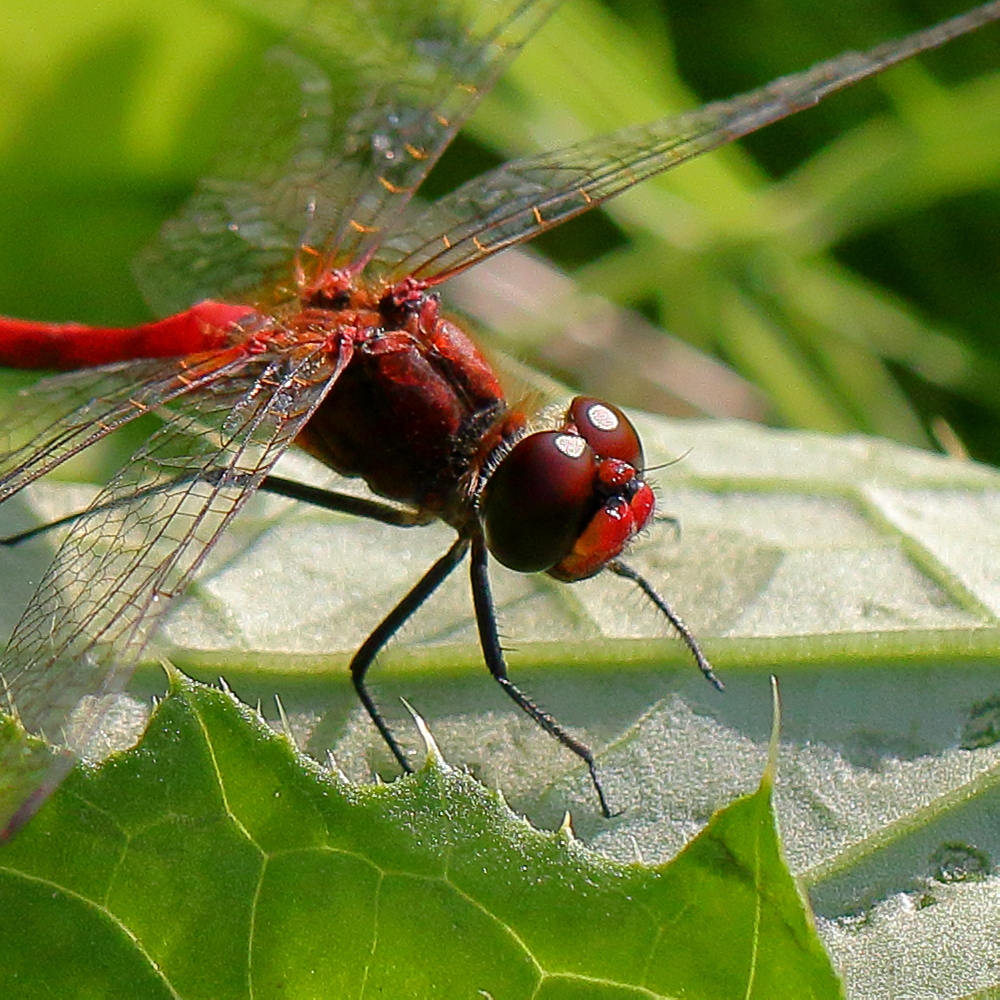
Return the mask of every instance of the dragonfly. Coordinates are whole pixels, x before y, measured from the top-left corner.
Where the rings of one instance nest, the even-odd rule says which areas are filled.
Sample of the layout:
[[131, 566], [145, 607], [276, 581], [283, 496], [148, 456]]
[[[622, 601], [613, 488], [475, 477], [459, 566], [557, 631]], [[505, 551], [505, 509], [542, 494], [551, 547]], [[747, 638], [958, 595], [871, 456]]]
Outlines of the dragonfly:
[[[441, 520], [456, 531], [453, 543], [386, 615], [350, 661], [350, 674], [359, 699], [403, 772], [413, 767], [368, 689], [366, 673], [380, 651], [466, 558], [479, 640], [488, 671], [519, 708], [585, 764], [603, 815], [614, 815], [591, 750], [523, 692], [509, 676], [490, 587], [490, 559], [521, 573], [544, 573], [567, 584], [605, 572], [633, 583], [678, 635], [709, 682], [722, 686], [696, 639], [660, 593], [622, 557], [655, 514], [639, 435], [623, 411], [604, 400], [578, 396], [557, 412], [530, 414], [508, 402], [499, 378], [458, 321], [449, 317], [437, 289], [450, 278], [608, 200], [645, 179], [808, 107], [891, 66], [1000, 18], [998, 1], [866, 52], [850, 52], [752, 91], [661, 122], [631, 127], [501, 165], [427, 205], [416, 197], [422, 182], [500, 74], [556, 7], [558, 0], [314, 1], [287, 43], [270, 52], [222, 153], [187, 203], [137, 261], [136, 276], [153, 309], [165, 318], [127, 329], [0, 319], [0, 365], [55, 371], [25, 392], [6, 419], [7, 449], [0, 457], [0, 503], [130, 422], [155, 413], [162, 423], [86, 510], [66, 520], [66, 536], [14, 631], [0, 665], [5, 726], [0, 731], [0, 832], [8, 837], [36, 811], [104, 717], [109, 696], [121, 692], [171, 599], [182, 593], [249, 497], [260, 489], [333, 510], [409, 529]], [[293, 444], [341, 475], [363, 479], [371, 496], [323, 490], [275, 475], [274, 464]], [[60, 750], [43, 752], [26, 734], [40, 734]], [[360, 54], [344, 40], [365, 38]]]

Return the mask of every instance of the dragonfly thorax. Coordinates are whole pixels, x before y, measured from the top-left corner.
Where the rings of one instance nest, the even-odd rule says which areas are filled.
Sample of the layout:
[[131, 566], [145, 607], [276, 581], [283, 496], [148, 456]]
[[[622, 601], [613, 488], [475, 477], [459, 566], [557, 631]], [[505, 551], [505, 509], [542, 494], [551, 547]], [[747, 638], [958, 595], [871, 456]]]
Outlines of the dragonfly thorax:
[[377, 297], [351, 297], [345, 309], [306, 308], [294, 321], [314, 328], [322, 315], [330, 352], [343, 352], [347, 360], [335, 384], [297, 438], [299, 444], [322, 462], [344, 475], [362, 477], [377, 495], [413, 506], [425, 517], [439, 517], [459, 528], [472, 516], [474, 485], [487, 458], [505, 438], [516, 434], [522, 420], [508, 408], [500, 382], [477, 348], [457, 324], [441, 315], [436, 295], [398, 295], [394, 289]]

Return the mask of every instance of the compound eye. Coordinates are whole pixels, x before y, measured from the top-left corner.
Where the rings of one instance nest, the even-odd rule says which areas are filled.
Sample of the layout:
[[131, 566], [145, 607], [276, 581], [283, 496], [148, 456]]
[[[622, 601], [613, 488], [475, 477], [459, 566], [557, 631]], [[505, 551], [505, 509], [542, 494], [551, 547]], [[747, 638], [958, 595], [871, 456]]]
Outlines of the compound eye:
[[564, 431], [535, 433], [520, 440], [493, 472], [483, 492], [481, 509], [488, 547], [494, 556], [506, 566], [520, 572], [543, 572], [562, 560], [571, 550], [593, 507], [595, 478], [598, 464], [591, 448], [583, 437]]
[[641, 472], [644, 466], [643, 452], [638, 433], [623, 412], [615, 406], [590, 397], [577, 397], [572, 400], [567, 416], [577, 427], [578, 431], [600, 458], [618, 458]]

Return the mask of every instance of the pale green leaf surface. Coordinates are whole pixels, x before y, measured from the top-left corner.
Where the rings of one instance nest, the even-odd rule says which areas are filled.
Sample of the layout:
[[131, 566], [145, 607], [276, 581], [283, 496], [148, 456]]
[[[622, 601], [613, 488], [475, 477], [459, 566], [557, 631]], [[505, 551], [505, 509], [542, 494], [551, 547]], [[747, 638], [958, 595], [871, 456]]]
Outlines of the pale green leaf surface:
[[[863, 640], [830, 638], [844, 633], [865, 636], [861, 650], [927, 656], [947, 651], [995, 653], [1000, 649], [1000, 588], [992, 570], [1000, 543], [1000, 477], [991, 470], [868, 438], [794, 434], [729, 422], [678, 422], [649, 418], [637, 421], [651, 467], [681, 459], [656, 474], [662, 514], [679, 519], [680, 531], [663, 519], [635, 545], [630, 555], [729, 669], [841, 654], [845, 644]], [[257, 516], [244, 519], [243, 535], [233, 534], [196, 594], [172, 616], [164, 638], [190, 658], [198, 648], [229, 659], [245, 652], [269, 652], [295, 670], [293, 657], [350, 653], [375, 623], [385, 601], [406, 588], [444, 548], [452, 532], [444, 527], [402, 531], [270, 500]], [[602, 576], [566, 588], [542, 576], [526, 577], [496, 567], [494, 577], [506, 633], [518, 645], [576, 641], [593, 657], [595, 648], [614, 648], [614, 661], [644, 661], [664, 653], [653, 646], [652, 614], [638, 602], [620, 599], [623, 585]], [[405, 658], [426, 647], [441, 647], [444, 658], [476, 659], [465, 581], [458, 574], [449, 584], [456, 598], [437, 597], [408, 630]], [[280, 505], [286, 514], [269, 519]], [[258, 600], [263, 580], [267, 600]]]
[[[469, 766], [539, 822], [555, 826], [570, 805], [578, 831], [609, 857], [660, 863], [673, 856], [718, 808], [754, 787], [763, 764], [770, 718], [766, 674], [778, 674], [786, 702], [776, 805], [790, 864], [808, 885], [827, 941], [855, 996], [895, 996], [910, 982], [949, 982], [947, 997], [995, 984], [990, 963], [998, 917], [992, 859], [1000, 853], [996, 681], [997, 474], [984, 468], [873, 440], [769, 431], [747, 425], [640, 420], [651, 464], [684, 458], [658, 474], [662, 511], [680, 517], [681, 535], [662, 523], [636, 546], [633, 560], [670, 599], [704, 642], [729, 690], [718, 696], [697, 675], [681, 647], [622, 581], [602, 578], [571, 586], [493, 571], [512, 674], [548, 709], [599, 749], [599, 767], [620, 818], [600, 820], [591, 788], [575, 759], [512, 709], [484, 672], [475, 642], [466, 581], [461, 573], [427, 605], [371, 673], [376, 693], [407, 746], [419, 755], [419, 742], [396, 697], [403, 694], [427, 717], [449, 760]], [[329, 748], [346, 774], [363, 780], [374, 766], [395, 773], [346, 682], [346, 660], [366, 632], [447, 544], [448, 532], [436, 528], [392, 531], [264, 498], [224, 540], [209, 571], [167, 622], [160, 643], [177, 663], [208, 678], [222, 674], [250, 702], [280, 693], [291, 732], [321, 760]], [[964, 875], [963, 852], [980, 859], [975, 877]], [[59, 512], [53, 493], [35, 518]]]

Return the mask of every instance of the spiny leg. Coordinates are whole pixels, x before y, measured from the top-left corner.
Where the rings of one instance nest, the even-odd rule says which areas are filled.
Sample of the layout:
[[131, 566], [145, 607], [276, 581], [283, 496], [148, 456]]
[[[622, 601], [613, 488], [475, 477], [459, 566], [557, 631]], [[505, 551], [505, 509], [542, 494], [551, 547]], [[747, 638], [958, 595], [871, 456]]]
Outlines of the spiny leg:
[[708, 681], [720, 691], [724, 690], [724, 685], [715, 675], [711, 664], [702, 651], [695, 637], [683, 621], [670, 607], [665, 600], [648, 582], [641, 574], [618, 560], [613, 560], [605, 566], [611, 572], [636, 584], [646, 596], [668, 620], [691, 652], [699, 668]]
[[275, 476], [266, 476], [260, 487], [261, 491], [300, 501], [320, 508], [348, 514], [399, 527], [417, 526], [424, 523], [410, 510], [366, 498], [320, 488]]
[[[266, 476], [259, 487], [261, 491], [297, 500], [324, 509], [357, 516], [395, 526], [408, 527], [420, 524], [419, 519], [409, 510], [365, 498], [311, 486], [276, 476]], [[189, 483], [202, 482], [212, 485], [218, 485], [224, 470], [210, 471], [199, 475], [183, 477], [140, 490], [132, 495], [95, 508], [85, 508], [49, 522], [0, 539], [0, 545], [13, 546], [22, 543], [54, 529], [71, 524], [86, 514], [124, 506], [138, 498], [168, 491]], [[235, 476], [231, 485], [239, 485]]]
[[512, 700], [543, 729], [586, 763], [604, 816], [610, 818], [617, 814], [612, 812], [596, 770], [596, 764], [591, 750], [566, 732], [557, 721], [528, 698], [508, 677], [507, 668], [499, 638], [488, 573], [488, 552], [483, 534], [478, 533], [472, 537], [471, 580], [475, 611], [482, 650], [490, 673]]
[[366, 674], [375, 657], [401, 627], [442, 583], [464, 557], [469, 547], [468, 538], [459, 537], [442, 557], [438, 559], [417, 583], [402, 599], [368, 637], [353, 657], [350, 666], [353, 683], [358, 696], [383, 739], [405, 772], [410, 773], [414, 770], [365, 686]]

